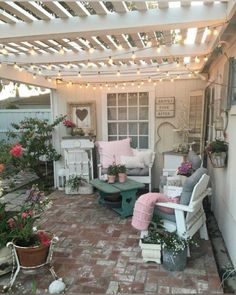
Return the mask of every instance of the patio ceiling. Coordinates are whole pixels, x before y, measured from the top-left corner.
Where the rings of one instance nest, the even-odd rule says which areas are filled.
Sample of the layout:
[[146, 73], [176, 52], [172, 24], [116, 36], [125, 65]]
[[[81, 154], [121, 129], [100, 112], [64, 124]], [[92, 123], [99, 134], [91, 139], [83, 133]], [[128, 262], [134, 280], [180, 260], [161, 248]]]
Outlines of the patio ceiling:
[[84, 84], [89, 83], [97, 84], [104, 83], [138, 83], [150, 81], [155, 83], [163, 79], [184, 79], [193, 77], [201, 72], [209, 58], [221, 41], [221, 36], [234, 13], [236, 4], [234, 0], [223, 1], [207, 0], [186, 0], [176, 1], [160, 0], [158, 1], [139, 1], [135, 2], [117, 1], [4, 1], [0, 2], [0, 60], [1, 64], [0, 77], [8, 79], [21, 79], [25, 82], [31, 80], [52, 87], [56, 82], [63, 82]]

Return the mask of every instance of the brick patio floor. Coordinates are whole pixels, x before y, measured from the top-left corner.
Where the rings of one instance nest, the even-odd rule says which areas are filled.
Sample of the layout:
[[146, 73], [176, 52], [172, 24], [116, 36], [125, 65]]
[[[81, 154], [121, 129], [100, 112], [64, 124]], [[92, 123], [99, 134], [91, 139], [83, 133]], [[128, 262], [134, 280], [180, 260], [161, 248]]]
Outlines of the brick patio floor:
[[[131, 218], [122, 219], [110, 209], [98, 205], [97, 195], [79, 196], [69, 196], [56, 190], [53, 194], [53, 206], [43, 215], [42, 228], [52, 231], [60, 239], [54, 252], [53, 261], [56, 273], [66, 282], [66, 294], [70, 295], [82, 293], [105, 293], [109, 294], [128, 293], [151, 294], [160, 293], [224, 293], [220, 287], [220, 282], [211, 246], [210, 241], [200, 241], [200, 247], [192, 251], [192, 257], [188, 258], [187, 267], [183, 272], [168, 272], [162, 266], [155, 263], [144, 263], [141, 256], [138, 233], [131, 225]], [[11, 291], [15, 294], [46, 294], [52, 277], [47, 269], [41, 269], [39, 274], [32, 275], [20, 273], [16, 281], [19, 285]]]

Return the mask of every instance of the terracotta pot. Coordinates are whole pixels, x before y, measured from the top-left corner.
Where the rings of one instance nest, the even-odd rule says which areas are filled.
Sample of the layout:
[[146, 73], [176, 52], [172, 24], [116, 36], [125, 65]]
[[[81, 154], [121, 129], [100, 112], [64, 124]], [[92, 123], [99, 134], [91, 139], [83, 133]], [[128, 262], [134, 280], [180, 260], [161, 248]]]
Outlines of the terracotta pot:
[[108, 175], [108, 183], [114, 183], [116, 179], [116, 175]]
[[36, 267], [42, 265], [46, 263], [49, 251], [50, 245], [42, 245], [25, 247], [19, 246], [16, 244], [17, 240], [13, 240], [13, 245], [16, 251], [18, 259], [21, 266], [26, 267]]
[[125, 182], [127, 178], [127, 174], [125, 173], [120, 173], [118, 174], [119, 180], [120, 183], [124, 183]]

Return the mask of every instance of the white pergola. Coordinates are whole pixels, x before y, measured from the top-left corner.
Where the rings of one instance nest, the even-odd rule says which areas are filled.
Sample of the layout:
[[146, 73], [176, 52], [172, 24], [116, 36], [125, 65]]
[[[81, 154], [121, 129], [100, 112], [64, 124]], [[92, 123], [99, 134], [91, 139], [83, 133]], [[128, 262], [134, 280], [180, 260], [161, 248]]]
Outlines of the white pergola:
[[0, 78], [52, 88], [56, 88], [56, 83], [77, 83], [83, 85], [91, 84], [95, 87], [104, 84], [114, 85], [128, 83], [140, 83], [147, 82], [156, 83], [162, 80], [189, 79], [201, 74], [203, 68], [214, 51], [225, 44], [222, 39], [222, 35], [235, 13], [236, 7], [236, 0], [221, 1], [209, 0], [182, 0], [178, 1], [160, 0], [156, 1], [107, 1], [0, 1]]

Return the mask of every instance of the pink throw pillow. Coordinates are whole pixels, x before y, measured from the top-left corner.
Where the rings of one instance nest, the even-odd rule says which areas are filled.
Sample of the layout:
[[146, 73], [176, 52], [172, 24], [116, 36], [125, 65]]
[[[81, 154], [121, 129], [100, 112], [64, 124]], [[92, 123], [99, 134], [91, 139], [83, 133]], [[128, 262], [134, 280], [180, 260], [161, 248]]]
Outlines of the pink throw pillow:
[[100, 158], [100, 162], [103, 168], [106, 168], [114, 162], [117, 164], [121, 164], [120, 156], [133, 156], [133, 152], [130, 146], [130, 142], [131, 140], [132, 139], [128, 138], [127, 139], [115, 141], [106, 142], [104, 141], [97, 141], [96, 144], [97, 148], [98, 146], [98, 150]]
[[[157, 206], [160, 211], [168, 214], [172, 214], [174, 213], [174, 209], [170, 208], [163, 207], [161, 206]], [[180, 202], [180, 196], [179, 196], [172, 198], [168, 197], [168, 201], [167, 199], [166, 202], [171, 202], [179, 204]]]

